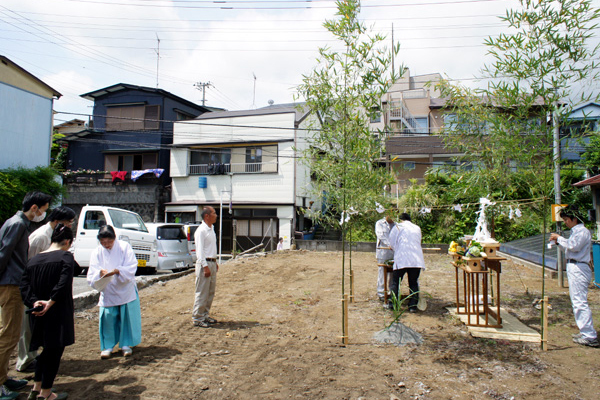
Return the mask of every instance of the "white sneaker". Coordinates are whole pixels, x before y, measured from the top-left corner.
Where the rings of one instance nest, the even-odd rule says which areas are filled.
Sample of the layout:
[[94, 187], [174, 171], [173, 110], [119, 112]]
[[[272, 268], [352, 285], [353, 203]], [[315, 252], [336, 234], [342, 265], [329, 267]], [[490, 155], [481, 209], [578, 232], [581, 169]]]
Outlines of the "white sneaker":
[[127, 357], [132, 355], [132, 349], [128, 346], [123, 346], [122, 349], [123, 356]]
[[111, 352], [112, 354], [112, 349], [109, 349], [101, 351], [101, 359], [106, 359], [110, 358]]

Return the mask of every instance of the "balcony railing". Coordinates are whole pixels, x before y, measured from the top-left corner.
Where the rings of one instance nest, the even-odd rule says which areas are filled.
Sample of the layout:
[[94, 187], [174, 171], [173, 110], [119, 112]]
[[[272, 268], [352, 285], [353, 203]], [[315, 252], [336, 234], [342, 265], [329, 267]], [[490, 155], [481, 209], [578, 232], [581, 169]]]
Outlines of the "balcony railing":
[[190, 175], [219, 175], [232, 173], [235, 174], [245, 174], [268, 173], [278, 173], [278, 161], [269, 161], [271, 162], [253, 163], [241, 163], [219, 164], [201, 164], [189, 165], [188, 171]]

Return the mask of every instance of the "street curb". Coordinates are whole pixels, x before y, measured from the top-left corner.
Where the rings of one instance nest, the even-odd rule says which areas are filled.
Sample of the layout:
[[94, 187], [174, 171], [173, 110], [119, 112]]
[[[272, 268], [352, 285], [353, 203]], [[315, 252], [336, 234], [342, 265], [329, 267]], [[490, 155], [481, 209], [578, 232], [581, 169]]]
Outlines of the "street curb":
[[[190, 268], [190, 269], [180, 272], [167, 275], [153, 276], [140, 276], [136, 277], [137, 286], [138, 290], [148, 287], [158, 282], [168, 281], [182, 277], [195, 272], [195, 268]], [[99, 292], [95, 290], [93, 290], [79, 294], [73, 297], [74, 309], [78, 311], [92, 307], [97, 305], [99, 298]]]

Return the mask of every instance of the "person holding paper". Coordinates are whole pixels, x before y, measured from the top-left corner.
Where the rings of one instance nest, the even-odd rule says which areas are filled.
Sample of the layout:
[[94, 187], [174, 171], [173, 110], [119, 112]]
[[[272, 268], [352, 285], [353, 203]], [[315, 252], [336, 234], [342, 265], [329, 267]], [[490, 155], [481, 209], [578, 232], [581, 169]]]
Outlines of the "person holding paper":
[[[55, 394], [51, 390], [60, 365], [61, 358], [66, 346], [73, 344], [75, 340], [74, 329], [74, 308], [72, 290], [74, 269], [79, 267], [69, 249], [73, 240], [73, 233], [70, 228], [62, 224], [58, 224], [53, 230], [50, 247], [32, 258], [25, 269], [21, 280], [20, 289], [23, 301], [28, 308], [32, 330], [29, 347], [33, 352], [42, 346], [42, 351], [37, 358], [37, 362], [35, 366], [34, 385], [28, 399], [48, 399], [53, 400], [68, 398], [66, 393]], [[29, 311], [36, 307], [41, 309], [37, 311]]]
[[101, 351], [101, 359], [109, 358], [115, 346], [119, 344], [124, 356], [132, 356], [132, 348], [141, 342], [141, 317], [140, 304], [135, 277], [137, 262], [135, 255], [129, 243], [117, 240], [113, 226], [105, 225], [99, 229], [98, 238], [100, 244], [91, 254], [90, 263], [87, 278], [89, 285], [100, 292], [99, 305], [100, 309], [99, 318], [99, 328]]
[[590, 266], [591, 240], [591, 233], [584, 225], [577, 207], [570, 205], [560, 210], [560, 216], [571, 233], [568, 239], [556, 233], [551, 233], [549, 241], [554, 241], [565, 251], [568, 282], [569, 282], [569, 294], [575, 319], [579, 332], [573, 335], [573, 342], [580, 345], [592, 347], [600, 347], [597, 333], [593, 325], [592, 312], [588, 300], [588, 288], [592, 278], [592, 270]]

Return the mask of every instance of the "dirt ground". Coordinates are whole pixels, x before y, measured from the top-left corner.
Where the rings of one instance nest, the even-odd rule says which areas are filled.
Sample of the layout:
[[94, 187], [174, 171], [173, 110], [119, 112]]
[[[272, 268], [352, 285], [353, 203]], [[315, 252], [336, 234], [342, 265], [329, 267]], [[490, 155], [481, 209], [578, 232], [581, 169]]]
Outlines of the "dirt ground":
[[[429, 298], [426, 312], [402, 314], [401, 321], [424, 336], [424, 344], [399, 347], [375, 343], [371, 337], [390, 322], [391, 312], [384, 309], [375, 292], [377, 270], [373, 253], [352, 253], [352, 265], [356, 275], [355, 300], [349, 311], [350, 345], [341, 347], [341, 253], [324, 253], [303, 251], [284, 251], [276, 254], [232, 261], [221, 265], [212, 315], [221, 322], [208, 329], [194, 327], [191, 321], [194, 281], [193, 274], [140, 291], [143, 325], [143, 342], [127, 360], [117, 353], [110, 360], [99, 360], [98, 308], [76, 313], [76, 343], [66, 349], [54, 388], [70, 393], [70, 399], [282, 399], [286, 398], [323, 399], [598, 399], [600, 378], [600, 350], [574, 345], [570, 334], [577, 332], [568, 299], [568, 289], [559, 289], [555, 279], [546, 278], [546, 290], [553, 308], [550, 313], [549, 351], [543, 353], [537, 344], [472, 338], [462, 323], [447, 313], [445, 307], [454, 303], [454, 272], [448, 255], [426, 255], [427, 270], [421, 275], [421, 289]], [[503, 265], [501, 294], [504, 307], [529, 326], [539, 330], [539, 311], [532, 307], [532, 301], [541, 294], [541, 270], [507, 261]], [[590, 299], [597, 325], [600, 320], [600, 289], [590, 289]], [[403, 282], [403, 294], [409, 291]]]

